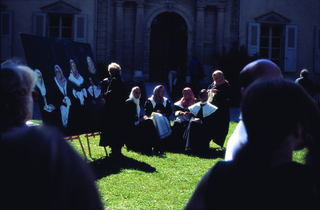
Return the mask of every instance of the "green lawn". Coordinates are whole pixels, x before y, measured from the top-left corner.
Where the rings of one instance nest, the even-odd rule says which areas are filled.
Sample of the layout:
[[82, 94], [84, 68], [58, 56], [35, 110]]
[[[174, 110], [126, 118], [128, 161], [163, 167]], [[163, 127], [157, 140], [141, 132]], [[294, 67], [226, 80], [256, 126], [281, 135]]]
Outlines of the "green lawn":
[[[168, 152], [161, 156], [151, 156], [144, 155], [134, 152], [128, 151], [123, 147], [122, 152], [126, 158], [116, 161], [111, 161], [110, 158], [105, 158], [105, 152], [103, 148], [98, 146], [99, 142], [99, 137], [89, 137], [92, 158], [88, 157], [88, 161], [97, 176], [97, 184], [105, 209], [182, 209], [186, 204], [198, 183], [206, 172], [218, 161], [223, 159], [223, 155], [221, 151], [217, 151], [217, 157], [203, 158], [181, 154]], [[305, 150], [294, 153], [294, 161], [303, 162], [304, 155], [307, 151]], [[80, 145], [78, 140], [72, 140], [71, 145], [83, 156]], [[232, 122], [231, 121], [227, 141], [238, 123]], [[81, 140], [86, 152], [89, 157], [86, 138], [83, 134]], [[211, 142], [209, 146], [213, 149], [218, 146]], [[106, 148], [109, 152], [111, 148]]]

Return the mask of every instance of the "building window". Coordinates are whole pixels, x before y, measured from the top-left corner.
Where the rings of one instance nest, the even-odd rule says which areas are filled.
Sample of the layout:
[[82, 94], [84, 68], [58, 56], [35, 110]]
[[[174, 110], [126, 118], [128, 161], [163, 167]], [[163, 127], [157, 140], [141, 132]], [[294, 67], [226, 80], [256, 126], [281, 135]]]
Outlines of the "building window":
[[65, 39], [80, 42], [87, 42], [87, 16], [78, 14], [71, 14], [67, 15], [67, 14], [62, 15], [58, 14], [34, 13], [33, 18], [33, 34], [36, 35], [47, 37]]
[[279, 66], [285, 72], [295, 72], [296, 70], [297, 41], [297, 29], [298, 29], [296, 25], [285, 25], [279, 24], [275, 25], [269, 24], [249, 23], [248, 32], [248, 56], [257, 56], [261, 58], [265, 58], [271, 60]]
[[72, 17], [71, 15], [67, 16], [51, 15], [49, 15], [49, 32], [48, 36], [54, 38], [58, 38], [63, 39], [72, 40]]
[[281, 61], [282, 50], [281, 49], [283, 45], [281, 40], [282, 34], [282, 26], [275, 26], [261, 25], [260, 44], [260, 56], [261, 58], [265, 58], [270, 60], [277, 64], [278, 66], [282, 66]]

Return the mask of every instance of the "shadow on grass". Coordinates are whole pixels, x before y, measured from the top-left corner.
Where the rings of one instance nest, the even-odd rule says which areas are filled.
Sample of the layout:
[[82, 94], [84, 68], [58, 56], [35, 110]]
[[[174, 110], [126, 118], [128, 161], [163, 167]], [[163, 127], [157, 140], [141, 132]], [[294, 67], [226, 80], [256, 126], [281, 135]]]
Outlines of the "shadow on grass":
[[98, 159], [96, 159], [88, 164], [92, 169], [94, 173], [96, 179], [98, 180], [109, 175], [114, 174], [120, 173], [122, 169], [134, 169], [142, 171], [148, 173], [152, 173], [156, 171], [156, 168], [153, 167], [148, 164], [136, 160], [125, 156], [123, 156], [119, 158], [114, 158], [106, 157]]
[[211, 159], [224, 158], [225, 156], [225, 151], [219, 150], [218, 150], [215, 148], [211, 148], [206, 151], [196, 152], [186, 151], [186, 154], [192, 156], [196, 156], [202, 158]]

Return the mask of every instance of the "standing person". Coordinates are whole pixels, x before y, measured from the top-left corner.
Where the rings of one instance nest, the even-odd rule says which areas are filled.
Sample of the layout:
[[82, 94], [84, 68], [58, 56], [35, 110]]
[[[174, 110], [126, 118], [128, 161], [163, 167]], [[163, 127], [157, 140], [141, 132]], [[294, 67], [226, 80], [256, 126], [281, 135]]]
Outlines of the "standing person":
[[216, 128], [215, 124], [216, 120], [216, 112], [218, 108], [211, 104], [207, 102], [208, 98], [208, 94], [206, 89], [202, 89], [199, 94], [200, 102], [196, 103], [188, 108], [189, 109], [191, 118], [188, 127], [184, 133], [184, 137], [186, 140], [186, 145], [185, 150], [192, 153], [198, 154], [202, 154], [209, 150], [209, 144], [212, 138], [214, 137]]
[[307, 69], [302, 69], [300, 75], [301, 76], [294, 81], [299, 84], [308, 92], [311, 97], [314, 97], [315, 93], [315, 90], [313, 82], [308, 78], [309, 73]]
[[[242, 95], [245, 93], [246, 89], [250, 84], [256, 80], [262, 80], [272, 78], [282, 78], [282, 74], [280, 68], [276, 64], [269, 60], [265, 59], [259, 59], [248, 64], [243, 68], [239, 75], [240, 86]], [[246, 130], [240, 115], [240, 120], [228, 142], [226, 150], [225, 160], [232, 160], [237, 152], [247, 141], [247, 135]]]
[[178, 58], [177, 57], [173, 52], [170, 56], [168, 63], [165, 67], [165, 75], [168, 75], [169, 89], [171, 93], [173, 89], [173, 87], [177, 81], [180, 76], [180, 70], [178, 62]]
[[140, 116], [141, 110], [140, 104], [141, 90], [138, 86], [132, 88], [129, 98], [126, 100], [125, 107], [125, 115], [124, 117], [127, 130], [126, 145], [128, 149], [136, 151], [146, 152], [146, 153], [150, 152], [155, 143], [159, 141], [158, 133], [154, 126], [153, 121], [146, 116]]
[[122, 157], [121, 149], [124, 144], [123, 115], [125, 106], [126, 94], [126, 90], [124, 82], [121, 77], [121, 67], [116, 63], [111, 63], [108, 67], [110, 78], [106, 78], [102, 81], [108, 84], [106, 92], [104, 92], [103, 96], [105, 100], [105, 104], [102, 129], [100, 143], [99, 145], [105, 147], [110, 146], [112, 150], [111, 156], [116, 157]]
[[167, 145], [170, 147], [179, 151], [183, 151], [185, 146], [185, 141], [183, 138], [183, 134], [189, 123], [190, 116], [190, 112], [188, 108], [196, 102], [196, 98], [194, 96], [192, 89], [188, 87], [187, 87], [182, 90], [182, 93], [183, 97], [178, 101], [174, 103], [173, 113], [175, 117], [175, 119], [172, 126], [172, 136], [171, 145]]
[[[31, 119], [33, 110], [33, 105], [36, 98], [36, 92], [34, 91], [36, 80], [35, 74], [29, 67], [12, 63], [1, 64], [1, 96], [7, 100], [0, 100], [2, 114], [0, 119], [1, 123], [0, 127], [1, 137], [0, 167], [2, 171], [0, 184], [1, 188], [1, 192], [0, 209], [12, 210], [19, 209], [76, 209], [78, 210], [103, 209], [100, 197], [96, 188], [93, 173], [85, 162], [72, 148], [64, 139], [59, 130], [43, 125], [39, 126], [27, 127], [26, 122]], [[19, 199], [17, 199], [17, 191], [19, 194]]]
[[314, 190], [314, 185], [309, 166], [292, 161], [293, 151], [303, 149], [308, 141], [312, 141], [319, 125], [315, 126], [320, 113], [314, 100], [298, 85], [293, 82], [279, 79], [256, 81], [246, 89], [242, 103], [241, 110], [248, 137], [248, 141], [236, 155], [233, 161], [220, 161], [213, 166], [201, 180], [185, 209], [315, 209]]
[[189, 67], [189, 71], [187, 72], [187, 76], [190, 76], [191, 80], [191, 86], [192, 90], [196, 92], [197, 94], [200, 90], [200, 86], [199, 81], [203, 79], [205, 75], [203, 69], [201, 62], [197, 60], [197, 56], [195, 55], [193, 55], [192, 60], [190, 63]]
[[224, 148], [223, 146], [227, 135], [229, 130], [230, 117], [229, 104], [230, 90], [230, 86], [229, 82], [225, 79], [223, 72], [221, 70], [217, 70], [213, 72], [212, 76], [213, 80], [213, 83], [208, 86], [208, 90], [210, 95], [215, 95], [212, 97], [208, 97], [210, 98], [209, 102], [217, 107], [218, 107], [217, 114], [217, 119], [219, 122], [217, 129], [219, 131], [215, 134], [214, 138], [214, 142], [221, 146], [222, 150]]

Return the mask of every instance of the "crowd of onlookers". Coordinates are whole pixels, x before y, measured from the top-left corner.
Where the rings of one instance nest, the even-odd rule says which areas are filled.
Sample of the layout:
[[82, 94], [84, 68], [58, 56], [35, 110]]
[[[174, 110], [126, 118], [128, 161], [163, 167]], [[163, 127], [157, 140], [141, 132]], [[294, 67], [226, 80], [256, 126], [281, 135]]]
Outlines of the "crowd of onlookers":
[[[301, 84], [304, 79], [299, 79], [295, 82], [284, 80], [279, 67], [269, 60], [261, 59], [250, 63], [239, 73], [239, 80], [243, 97], [241, 105], [241, 119], [227, 144], [225, 161], [220, 161], [211, 168], [199, 183], [185, 208], [190, 209], [320, 209], [320, 159], [319, 155], [320, 143], [320, 115], [318, 105]], [[0, 205], [1, 209], [102, 209], [102, 203], [91, 171], [83, 160], [65, 141], [60, 132], [56, 129], [45, 125], [34, 127], [27, 127], [26, 122], [32, 117], [33, 103], [37, 95], [35, 91], [36, 73], [28, 67], [10, 62], [6, 62], [1, 65], [1, 167], [2, 171], [1, 188], [2, 193]], [[150, 151], [153, 147], [155, 152], [171, 149], [195, 154], [202, 153], [209, 149], [211, 139], [222, 148], [229, 128], [229, 102], [230, 86], [222, 71], [218, 70], [213, 73], [213, 83], [207, 88], [195, 93], [188, 86], [182, 90], [182, 98], [171, 106], [171, 102], [164, 96], [165, 88], [161, 85], [155, 87], [152, 96], [147, 99], [143, 107], [145, 115], [141, 116], [142, 103], [140, 105], [141, 88], [133, 87], [128, 98], [124, 83], [121, 77], [121, 67], [115, 63], [111, 63], [108, 68], [110, 77], [103, 80], [106, 89], [102, 90], [105, 104], [103, 128], [101, 132], [100, 146], [110, 146], [112, 150], [111, 156], [117, 158], [122, 157], [121, 148], [125, 144], [129, 150]], [[305, 165], [292, 161], [293, 151], [299, 150], [308, 147], [308, 152]], [[168, 118], [172, 113], [175, 117], [173, 125]], [[303, 70], [301, 77], [307, 78]]]

